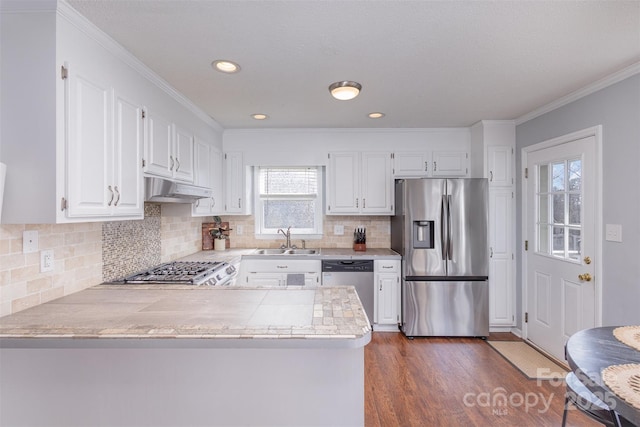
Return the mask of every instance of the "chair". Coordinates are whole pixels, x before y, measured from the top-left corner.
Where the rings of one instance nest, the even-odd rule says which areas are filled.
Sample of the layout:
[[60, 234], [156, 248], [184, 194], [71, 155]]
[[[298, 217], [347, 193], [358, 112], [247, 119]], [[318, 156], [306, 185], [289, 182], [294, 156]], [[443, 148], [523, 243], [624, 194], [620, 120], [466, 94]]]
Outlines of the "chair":
[[[622, 419], [618, 420], [613, 411], [602, 401], [589, 390], [578, 378], [572, 371], [566, 375], [566, 386], [565, 401], [562, 424], [562, 427], [565, 427], [570, 402], [579, 410], [595, 420], [607, 426], [616, 427], [620, 427], [619, 421], [622, 422]], [[621, 424], [626, 426], [626, 423]]]

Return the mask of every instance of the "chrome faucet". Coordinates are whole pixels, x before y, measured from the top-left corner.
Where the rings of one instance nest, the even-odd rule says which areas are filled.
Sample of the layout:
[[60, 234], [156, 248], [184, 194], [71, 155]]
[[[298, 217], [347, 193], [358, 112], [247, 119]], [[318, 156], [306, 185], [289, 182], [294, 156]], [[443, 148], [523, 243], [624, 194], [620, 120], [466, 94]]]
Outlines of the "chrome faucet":
[[291, 247], [291, 237], [290, 230], [291, 226], [288, 226], [286, 233], [283, 229], [279, 229], [278, 228], [277, 233], [282, 233], [286, 239], [286, 247], [283, 243], [283, 245], [281, 245], [281, 249], [290, 249]]

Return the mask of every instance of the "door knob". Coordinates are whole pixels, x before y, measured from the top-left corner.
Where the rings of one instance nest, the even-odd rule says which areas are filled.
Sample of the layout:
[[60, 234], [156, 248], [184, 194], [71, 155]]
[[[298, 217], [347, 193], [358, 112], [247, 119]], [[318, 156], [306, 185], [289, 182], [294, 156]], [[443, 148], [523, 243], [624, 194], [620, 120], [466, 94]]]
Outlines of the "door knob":
[[591, 264], [592, 261], [590, 257], [588, 256], [587, 255], [584, 259], [584, 263], [588, 265]]
[[586, 281], [588, 282], [592, 280], [592, 276], [588, 273], [586, 273], [578, 275], [578, 278], [582, 281]]

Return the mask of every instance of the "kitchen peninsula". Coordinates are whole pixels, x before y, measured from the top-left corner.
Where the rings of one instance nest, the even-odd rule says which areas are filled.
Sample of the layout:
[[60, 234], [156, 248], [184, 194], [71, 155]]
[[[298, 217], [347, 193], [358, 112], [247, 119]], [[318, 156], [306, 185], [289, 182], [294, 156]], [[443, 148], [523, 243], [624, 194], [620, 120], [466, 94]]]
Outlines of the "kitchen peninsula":
[[354, 288], [340, 287], [319, 289], [134, 285], [100, 285], [0, 319], [1, 425], [91, 425], [95, 426], [262, 425], [364, 425], [364, 347], [370, 340], [370, 326]]

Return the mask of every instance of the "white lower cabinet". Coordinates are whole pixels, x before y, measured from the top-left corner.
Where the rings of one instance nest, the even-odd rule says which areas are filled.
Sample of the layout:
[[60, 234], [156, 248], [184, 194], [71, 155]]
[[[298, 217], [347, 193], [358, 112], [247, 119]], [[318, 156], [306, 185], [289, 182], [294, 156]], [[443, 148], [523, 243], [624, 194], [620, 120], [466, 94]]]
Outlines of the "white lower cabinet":
[[376, 331], [390, 331], [399, 332], [398, 326], [400, 319], [400, 260], [374, 260], [374, 267], [375, 272], [374, 277], [376, 288], [374, 292], [374, 310], [373, 329]]
[[321, 260], [315, 260], [285, 259], [280, 258], [278, 259], [242, 259], [240, 266], [239, 276], [236, 283], [241, 286], [264, 286], [275, 287], [291, 285], [303, 286], [299, 284], [300, 275], [304, 275], [304, 286], [320, 286], [321, 268]]

